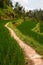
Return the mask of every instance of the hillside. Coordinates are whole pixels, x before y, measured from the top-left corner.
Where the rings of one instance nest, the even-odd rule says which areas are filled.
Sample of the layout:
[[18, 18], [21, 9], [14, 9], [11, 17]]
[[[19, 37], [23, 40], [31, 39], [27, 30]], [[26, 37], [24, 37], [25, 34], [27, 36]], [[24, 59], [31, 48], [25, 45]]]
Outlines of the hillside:
[[0, 20], [0, 65], [24, 65], [25, 61], [24, 60], [24, 55], [22, 50], [16, 41], [11, 37], [9, 32], [7, 28], [6, 29], [5, 25], [8, 21], [12, 21], [10, 20]]
[[12, 7], [7, 7], [7, 9], [1, 9], [0, 7], [0, 19], [14, 19], [14, 14], [15, 14], [13, 10], [12, 11]]
[[[10, 21], [9, 25], [16, 33], [18, 37], [19, 35], [20, 39], [21, 39], [25, 42], [36, 50], [39, 54], [43, 56], [43, 34], [39, 33], [40, 32], [35, 32], [35, 29], [34, 31], [31, 29], [35, 28], [35, 27], [38, 23], [34, 20], [23, 21], [22, 23], [22, 20], [20, 24], [19, 22], [17, 23], [18, 20], [21, 20], [19, 19], [14, 21], [16, 21], [16, 23], [11, 23]], [[18, 25], [18, 23], [19, 23], [19, 24]], [[43, 27], [42, 28], [43, 30]], [[30, 42], [30, 43], [29, 44], [29, 42]]]
[[[34, 21], [29, 20], [31, 21], [24, 21], [21, 25], [17, 26], [17, 28], [23, 35], [27, 37], [28, 42], [27, 42], [28, 44], [29, 45], [33, 47], [39, 54], [43, 55], [43, 33], [42, 35], [39, 33], [31, 30], [37, 25], [35, 24], [39, 24], [33, 20]], [[28, 43], [30, 41], [30, 44]], [[43, 27], [42, 28], [43, 30]], [[25, 39], [25, 41], [26, 41], [26, 40]]]
[[41, 9], [37, 10], [39, 9], [27, 10], [23, 7], [25, 6], [23, 6], [18, 2], [15, 3], [15, 2], [16, 1], [12, 2], [14, 0], [0, 0], [0, 65], [43, 65], [43, 10]]

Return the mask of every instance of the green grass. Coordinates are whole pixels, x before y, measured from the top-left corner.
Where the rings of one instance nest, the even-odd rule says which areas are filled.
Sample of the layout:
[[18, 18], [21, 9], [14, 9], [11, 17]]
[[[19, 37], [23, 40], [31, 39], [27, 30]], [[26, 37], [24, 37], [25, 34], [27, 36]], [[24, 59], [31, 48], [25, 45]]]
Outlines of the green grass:
[[23, 34], [31, 37], [37, 41], [41, 44], [43, 44], [43, 36], [39, 35], [38, 33], [31, 30], [31, 29], [35, 27], [36, 23], [35, 21], [31, 22], [33, 21], [26, 21], [24, 22], [20, 25], [16, 27], [23, 33]]
[[39, 32], [43, 33], [43, 21], [42, 21], [40, 26], [40, 30], [42, 31]]
[[29, 45], [34, 48], [37, 52], [38, 53], [43, 56], [43, 36], [39, 34], [36, 32], [32, 31], [32, 29], [36, 26], [37, 22], [33, 21], [25, 21], [23, 22], [19, 25], [15, 27], [10, 21], [9, 26], [10, 27], [16, 32], [17, 36], [19, 36], [20, 40], [21, 39]]
[[25, 61], [24, 63], [24, 55], [22, 50], [19, 46], [17, 42], [11, 37], [9, 32], [7, 28], [3, 26], [9, 21], [4, 20], [0, 20], [0, 65], [24, 65]]
[[17, 26], [17, 30], [18, 28], [19, 30], [22, 34], [31, 38], [30, 41], [32, 41], [32, 39], [35, 40], [28, 45], [32, 46], [34, 49], [35, 47], [35, 49], [39, 54], [43, 55], [43, 36], [39, 34], [36, 32], [32, 31], [32, 29], [36, 26], [37, 22], [33, 21], [24, 21], [21, 25]]

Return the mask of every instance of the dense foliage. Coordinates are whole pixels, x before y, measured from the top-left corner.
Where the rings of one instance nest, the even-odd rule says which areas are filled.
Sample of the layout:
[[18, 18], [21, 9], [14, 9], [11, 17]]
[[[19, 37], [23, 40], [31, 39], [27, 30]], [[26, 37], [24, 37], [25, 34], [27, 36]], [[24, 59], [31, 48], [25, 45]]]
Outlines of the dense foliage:
[[8, 6], [12, 6], [12, 4], [11, 0], [0, 0], [0, 8], [4, 8]]
[[21, 6], [17, 1], [14, 8], [14, 10], [17, 15], [15, 16], [21, 18], [22, 17], [23, 18], [25, 14], [25, 8], [22, 7], [24, 6]]
[[38, 22], [43, 21], [43, 10], [39, 9], [41, 10], [34, 9], [36, 10], [30, 10], [26, 12], [26, 16], [32, 18], [36, 19], [37, 21]]
[[[41, 10], [34, 9], [36, 10], [30, 10], [26, 12], [24, 7], [22, 6], [17, 2], [16, 3], [13, 9], [12, 4], [13, 6], [12, 1], [13, 0], [0, 0], [0, 8], [4, 9], [8, 9], [8, 7], [12, 7], [13, 14], [12, 12], [11, 14], [13, 15], [13, 19], [15, 15], [15, 18], [23, 18], [24, 19], [28, 17], [29, 18], [33, 18], [37, 20], [37, 22], [43, 21], [43, 10], [39, 9]], [[7, 11], [8, 16], [10, 13], [11, 12], [8, 13]], [[2, 9], [2, 11], [3, 11], [3, 10]]]

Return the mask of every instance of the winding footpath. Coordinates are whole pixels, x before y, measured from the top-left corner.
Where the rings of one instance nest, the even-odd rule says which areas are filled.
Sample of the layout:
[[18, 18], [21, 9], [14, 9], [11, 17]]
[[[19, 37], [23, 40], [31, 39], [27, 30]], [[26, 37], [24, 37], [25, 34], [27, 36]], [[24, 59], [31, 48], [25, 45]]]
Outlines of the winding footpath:
[[33, 65], [43, 65], [43, 60], [42, 60], [40, 55], [36, 53], [36, 51], [31, 47], [25, 43], [21, 40], [20, 41], [19, 36], [18, 38], [16, 34], [10, 27], [6, 26], [8, 25], [8, 23], [4, 26], [7, 28], [11, 34], [11, 35], [18, 43], [23, 50], [25, 54], [28, 58], [29, 59], [33, 62]]

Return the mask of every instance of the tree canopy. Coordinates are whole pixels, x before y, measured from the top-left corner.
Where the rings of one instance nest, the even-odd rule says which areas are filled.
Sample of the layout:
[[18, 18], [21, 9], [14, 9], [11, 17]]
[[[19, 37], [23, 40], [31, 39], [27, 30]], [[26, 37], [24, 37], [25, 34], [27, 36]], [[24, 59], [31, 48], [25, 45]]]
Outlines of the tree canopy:
[[0, 8], [4, 8], [5, 6], [4, 5], [12, 6], [12, 4], [11, 0], [0, 0]]

